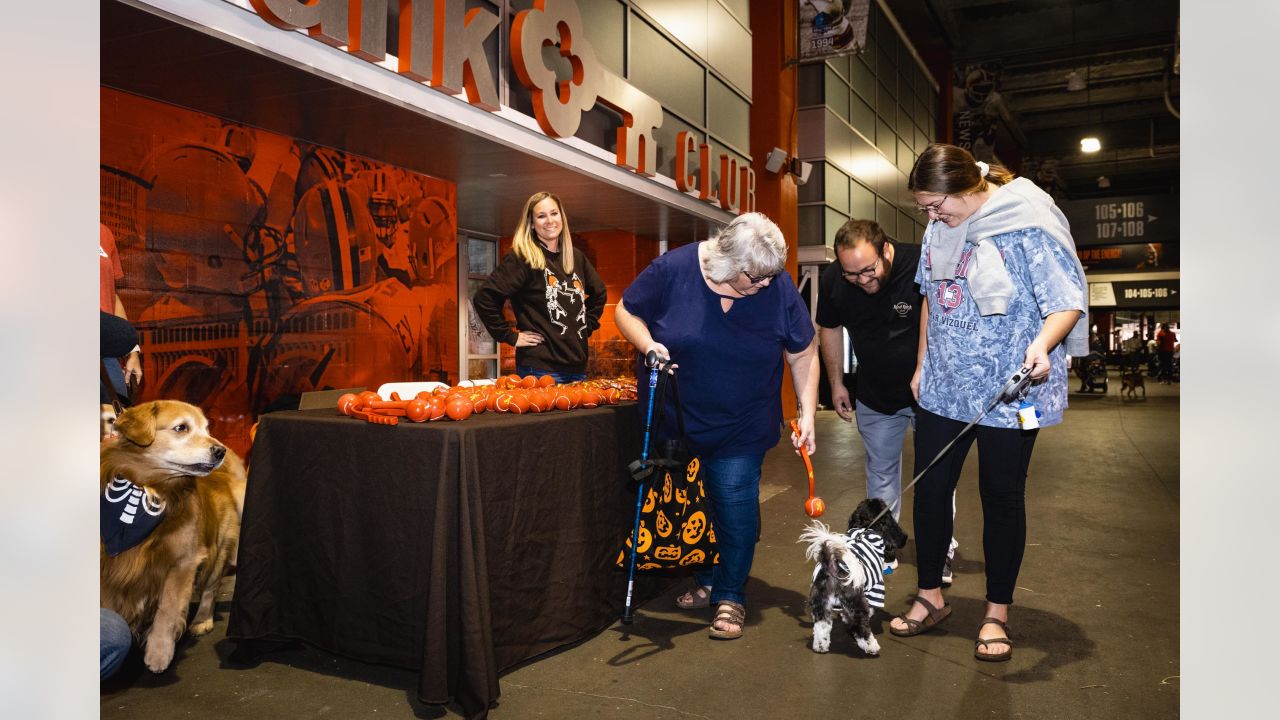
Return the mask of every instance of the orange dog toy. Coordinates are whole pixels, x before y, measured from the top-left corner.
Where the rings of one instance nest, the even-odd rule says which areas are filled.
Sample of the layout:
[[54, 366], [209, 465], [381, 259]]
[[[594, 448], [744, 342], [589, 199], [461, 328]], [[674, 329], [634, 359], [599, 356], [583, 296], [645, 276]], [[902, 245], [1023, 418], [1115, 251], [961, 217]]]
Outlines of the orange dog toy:
[[[814, 474], [812, 464], [806, 447], [802, 445], [799, 450], [807, 471], [809, 486], [808, 497], [804, 504], [804, 508], [807, 515], [813, 518], [819, 518], [825, 511], [825, 503], [821, 498], [814, 495]], [[800, 431], [797, 421], [791, 420], [791, 426], [796, 436], [800, 437]]]

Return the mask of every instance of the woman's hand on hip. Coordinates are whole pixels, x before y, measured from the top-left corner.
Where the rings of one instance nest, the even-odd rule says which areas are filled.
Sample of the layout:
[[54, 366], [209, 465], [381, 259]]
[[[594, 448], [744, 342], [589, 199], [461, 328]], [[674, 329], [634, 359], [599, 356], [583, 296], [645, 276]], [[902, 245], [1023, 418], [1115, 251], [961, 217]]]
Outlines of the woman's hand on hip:
[[529, 347], [538, 345], [542, 343], [544, 339], [542, 335], [538, 333], [530, 331], [519, 331], [515, 347]]

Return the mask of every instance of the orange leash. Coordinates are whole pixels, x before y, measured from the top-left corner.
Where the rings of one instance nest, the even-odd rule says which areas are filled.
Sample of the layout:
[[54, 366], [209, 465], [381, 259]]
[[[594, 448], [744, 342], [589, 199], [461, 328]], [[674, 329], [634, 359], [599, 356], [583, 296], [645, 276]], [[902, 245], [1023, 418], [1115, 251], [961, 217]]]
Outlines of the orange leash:
[[[814, 495], [814, 475], [812, 463], [806, 446], [801, 444], [799, 451], [807, 471], [809, 487], [807, 500], [805, 501], [804, 508], [807, 515], [813, 518], [820, 517], [825, 511], [825, 503], [821, 498]], [[800, 437], [800, 430], [797, 422], [793, 419], [790, 424], [795, 436]]]

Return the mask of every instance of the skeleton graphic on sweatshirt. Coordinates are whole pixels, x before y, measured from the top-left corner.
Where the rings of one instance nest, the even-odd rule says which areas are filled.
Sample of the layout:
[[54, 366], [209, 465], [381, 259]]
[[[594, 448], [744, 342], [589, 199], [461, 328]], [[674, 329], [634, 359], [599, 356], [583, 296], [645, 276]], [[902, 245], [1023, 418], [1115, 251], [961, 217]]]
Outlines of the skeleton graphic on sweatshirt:
[[553, 324], [560, 328], [560, 334], [564, 335], [569, 329], [568, 325], [560, 320], [568, 315], [562, 301], [571, 307], [576, 306], [578, 311], [574, 320], [577, 336], [581, 339], [587, 329], [586, 316], [586, 296], [582, 281], [576, 272], [572, 273], [566, 281], [560, 281], [548, 267], [543, 272], [546, 285], [545, 295], [548, 317]]

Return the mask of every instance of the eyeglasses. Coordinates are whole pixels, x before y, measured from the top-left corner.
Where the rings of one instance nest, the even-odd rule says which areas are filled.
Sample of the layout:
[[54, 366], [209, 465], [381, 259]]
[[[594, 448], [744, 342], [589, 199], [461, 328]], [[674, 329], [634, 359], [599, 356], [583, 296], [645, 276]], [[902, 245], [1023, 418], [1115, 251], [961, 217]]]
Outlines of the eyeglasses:
[[778, 273], [776, 273], [765, 275], [756, 275], [743, 271], [743, 275], [749, 280], [752, 285], [759, 285], [778, 276]]
[[922, 206], [917, 206], [917, 211], [924, 215], [928, 215], [931, 212], [936, 214], [940, 212], [941, 205], [948, 199], [949, 195], [943, 195], [943, 197], [934, 203]]
[[868, 280], [874, 277], [875, 273], [879, 266], [882, 258], [878, 255], [873, 264], [859, 271], [847, 271], [841, 270], [842, 276], [846, 279]]

